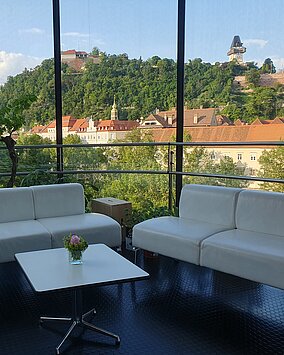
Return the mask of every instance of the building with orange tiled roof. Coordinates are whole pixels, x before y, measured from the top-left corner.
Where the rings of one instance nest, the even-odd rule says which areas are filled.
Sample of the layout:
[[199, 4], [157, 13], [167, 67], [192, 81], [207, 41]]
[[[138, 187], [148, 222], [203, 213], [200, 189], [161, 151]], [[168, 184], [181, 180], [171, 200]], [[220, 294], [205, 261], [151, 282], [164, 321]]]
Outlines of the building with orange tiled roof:
[[66, 64], [74, 69], [74, 70], [79, 71], [83, 69], [84, 69], [86, 62], [90, 61], [96, 64], [100, 63], [101, 59], [100, 55], [92, 55], [84, 51], [77, 51], [74, 49], [71, 50], [61, 51], [61, 62]]
[[[260, 168], [259, 159], [264, 150], [269, 150], [274, 148], [270, 146], [259, 146], [253, 145], [253, 142], [275, 142], [284, 140], [284, 119], [280, 118], [277, 118], [273, 120], [268, 120], [264, 123], [260, 120], [256, 120], [250, 125], [246, 124], [236, 125], [229, 125], [205, 127], [186, 127], [185, 130], [190, 136], [192, 142], [205, 142], [216, 143], [216, 146], [206, 148], [209, 153], [212, 160], [218, 161], [225, 157], [231, 157], [238, 166], [245, 168], [245, 175], [256, 175]], [[176, 134], [176, 128], [157, 128], [152, 130], [151, 131], [155, 142], [166, 142], [171, 141]], [[221, 147], [217, 145], [218, 142], [252, 142], [252, 145], [248, 146], [225, 146]], [[257, 187], [257, 184], [252, 184], [252, 187]]]
[[[184, 108], [184, 127], [218, 126], [223, 125], [228, 125], [232, 124], [229, 119], [221, 115], [217, 114], [217, 109], [213, 108], [208, 108], [190, 109]], [[152, 129], [156, 127], [159, 128], [163, 127], [165, 128], [176, 127], [176, 122], [177, 116], [175, 107], [170, 110], [166, 111], [160, 111], [156, 109], [155, 114], [150, 114], [146, 119], [141, 122], [140, 128], [148, 128], [150, 125]]]
[[[37, 133], [40, 135], [44, 138], [47, 138], [53, 141], [57, 140], [56, 139], [56, 120], [53, 120], [53, 121], [43, 128], [41, 132]], [[73, 126], [75, 124], [76, 120], [77, 119], [72, 116], [68, 115], [69, 116], [63, 116], [62, 119], [62, 125], [63, 137], [65, 137], [69, 134], [70, 130]]]
[[[62, 127], [63, 139], [72, 133], [78, 135], [83, 143], [93, 144], [100, 143], [107, 143], [116, 140], [122, 140], [129, 131], [138, 127], [139, 123], [135, 121], [119, 120], [115, 99], [114, 102], [111, 114], [111, 119], [96, 121], [91, 118], [85, 118], [77, 119], [72, 116], [62, 116]], [[36, 133], [44, 138], [48, 138], [54, 142], [56, 139], [56, 121], [54, 120], [46, 126], [41, 126], [41, 129], [38, 128], [39, 126], [33, 127], [29, 133]]]
[[31, 134], [36, 134], [40, 133], [44, 130], [45, 126], [41, 125], [36, 125], [38, 126], [34, 126], [30, 131]]

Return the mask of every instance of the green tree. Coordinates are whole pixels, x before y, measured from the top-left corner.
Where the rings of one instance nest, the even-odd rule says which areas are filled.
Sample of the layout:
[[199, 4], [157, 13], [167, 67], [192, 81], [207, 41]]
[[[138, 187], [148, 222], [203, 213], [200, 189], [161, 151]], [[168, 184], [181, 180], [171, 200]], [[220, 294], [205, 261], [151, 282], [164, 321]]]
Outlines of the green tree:
[[238, 119], [241, 119], [242, 117], [243, 112], [242, 107], [235, 103], [228, 103], [225, 107], [221, 112], [221, 114], [227, 117], [231, 120], [234, 121]]
[[[280, 179], [284, 180], [284, 168], [283, 170], [284, 162], [284, 149], [283, 145], [278, 147], [270, 150], [265, 150], [259, 158], [260, 170], [258, 175], [261, 177], [267, 178]], [[265, 190], [273, 191], [284, 192], [284, 184], [278, 183], [271, 183], [265, 182], [261, 183], [261, 187]]]
[[265, 87], [257, 87], [254, 91], [249, 97], [246, 104], [244, 106], [244, 117], [248, 122], [252, 122], [255, 118], [271, 119], [275, 118], [276, 112], [276, 107], [277, 97], [275, 88]]
[[[63, 151], [63, 158], [64, 168], [67, 170], [79, 170], [96, 169], [105, 167], [106, 163], [106, 158], [104, 154], [104, 150], [102, 148], [84, 147], [66, 147]], [[80, 145], [83, 143], [78, 135], [71, 134], [63, 139], [63, 144], [66, 145]]]
[[272, 60], [270, 59], [272, 58], [266, 58], [261, 68], [260, 69], [261, 72], [264, 73], [269, 73], [271, 74], [276, 73], [276, 69]]
[[13, 187], [15, 182], [17, 167], [18, 160], [15, 148], [16, 141], [12, 137], [13, 133], [18, 130], [22, 127], [25, 121], [24, 110], [30, 107], [31, 103], [35, 100], [34, 96], [28, 95], [22, 95], [15, 98], [7, 98], [4, 100], [0, 101], [0, 141], [4, 142], [8, 151], [9, 156], [11, 161], [11, 175], [6, 187]]
[[[203, 147], [193, 147], [195, 148], [186, 151], [184, 155], [184, 171], [195, 173], [199, 173], [221, 175], [240, 176], [244, 175], [244, 169], [239, 168], [236, 163], [234, 163], [232, 158], [228, 157], [224, 157], [217, 161], [212, 160], [212, 155], [215, 152], [210, 152]], [[234, 179], [230, 179], [214, 177], [190, 176], [192, 177], [187, 177], [183, 180], [188, 183], [203, 184], [222, 186], [235, 187], [245, 187], [249, 184], [245, 181]]]
[[[244, 174], [244, 168], [242, 168], [238, 167], [231, 157], [222, 157], [219, 162], [212, 165], [210, 169], [209, 170], [212, 174], [216, 174], [230, 176], [243, 176]], [[213, 181], [212, 185], [234, 187], [244, 188], [248, 186], [248, 182], [244, 180], [231, 179], [223, 178], [214, 178]]]
[[[19, 150], [18, 155], [18, 168], [20, 171], [43, 170], [50, 170], [52, 164], [51, 149], [47, 148], [39, 149], [34, 149], [30, 148], [32, 149]], [[42, 137], [36, 134], [30, 135], [20, 135], [17, 140], [17, 145], [31, 145], [29, 146], [38, 145], [43, 145], [53, 143], [48, 139]]]
[[[167, 204], [168, 198], [168, 176], [157, 174], [154, 175], [129, 173], [118, 174], [105, 175], [101, 178], [98, 190], [100, 196], [110, 196], [129, 201], [132, 203], [133, 211], [133, 224], [151, 217], [168, 214]], [[108, 169], [113, 170], [147, 170], [151, 171], [160, 170], [160, 163], [155, 159], [158, 151], [156, 146], [140, 146], [132, 147], [123, 146], [108, 148], [105, 153], [108, 160]], [[153, 142], [152, 134], [145, 131], [135, 130], [127, 135], [124, 141], [140, 143], [141, 142]]]
[[260, 73], [258, 69], [254, 68], [253, 68], [249, 70], [248, 70], [245, 75], [246, 81], [251, 87], [255, 87], [259, 86], [260, 78]]
[[100, 53], [100, 49], [99, 48], [95, 46], [95, 48], [94, 46], [91, 52], [91, 55], [99, 55]]

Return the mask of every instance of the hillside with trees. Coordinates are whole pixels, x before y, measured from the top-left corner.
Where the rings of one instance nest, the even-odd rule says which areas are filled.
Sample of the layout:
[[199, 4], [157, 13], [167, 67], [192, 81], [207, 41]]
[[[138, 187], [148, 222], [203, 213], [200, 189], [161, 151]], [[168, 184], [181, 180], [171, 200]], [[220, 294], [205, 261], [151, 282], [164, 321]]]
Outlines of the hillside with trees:
[[[115, 94], [118, 102], [120, 119], [134, 120], [146, 117], [156, 109], [166, 110], [176, 105], [176, 64], [175, 60], [154, 56], [146, 60], [138, 59], [129, 59], [126, 53], [117, 55], [102, 54], [101, 64], [87, 63], [84, 70], [77, 72], [66, 64], [62, 64], [62, 80], [63, 114], [78, 117], [88, 117], [92, 116], [96, 119], [109, 119], [111, 107]], [[186, 62], [185, 69], [185, 105], [190, 108], [209, 107], [223, 108], [220, 113], [234, 120], [239, 118], [251, 123], [256, 117], [270, 119], [284, 114], [283, 106], [284, 100], [283, 84], [271, 88], [258, 87], [258, 78], [261, 73], [273, 68], [273, 63], [268, 61], [259, 69], [252, 62], [246, 67], [238, 65], [234, 62], [212, 64], [204, 62], [199, 58]], [[54, 101], [54, 78], [53, 59], [47, 59], [34, 69], [25, 71], [14, 77], [9, 77], [7, 83], [0, 88], [0, 102], [3, 107], [12, 99], [24, 93], [37, 98], [24, 113], [25, 117], [24, 127], [29, 128], [36, 124], [46, 124], [55, 118]], [[239, 90], [233, 83], [235, 75], [246, 75], [252, 89], [248, 91]]]

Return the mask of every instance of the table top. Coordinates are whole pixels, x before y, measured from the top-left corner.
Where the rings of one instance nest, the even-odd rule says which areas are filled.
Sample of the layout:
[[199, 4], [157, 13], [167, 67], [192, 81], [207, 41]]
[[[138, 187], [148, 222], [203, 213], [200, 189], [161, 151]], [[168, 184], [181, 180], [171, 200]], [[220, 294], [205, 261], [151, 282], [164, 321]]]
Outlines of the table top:
[[35, 251], [15, 254], [15, 257], [26, 275], [35, 291], [40, 292], [79, 287], [89, 285], [101, 285], [138, 280], [148, 278], [149, 274], [120, 255], [110, 248], [103, 244], [94, 244], [89, 246], [83, 254], [83, 264], [79, 265], [70, 265], [68, 257], [68, 251], [63, 248]]

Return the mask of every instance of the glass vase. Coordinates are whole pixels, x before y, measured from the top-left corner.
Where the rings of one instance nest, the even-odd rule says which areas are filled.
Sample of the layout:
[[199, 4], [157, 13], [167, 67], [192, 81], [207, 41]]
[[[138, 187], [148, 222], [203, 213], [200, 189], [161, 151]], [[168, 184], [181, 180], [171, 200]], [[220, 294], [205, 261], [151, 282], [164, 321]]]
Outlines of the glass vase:
[[83, 254], [83, 252], [81, 251], [69, 251], [69, 260], [70, 264], [75, 265], [79, 265], [83, 263], [83, 258], [82, 260]]

